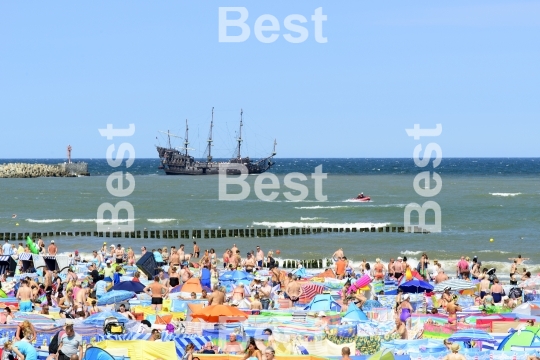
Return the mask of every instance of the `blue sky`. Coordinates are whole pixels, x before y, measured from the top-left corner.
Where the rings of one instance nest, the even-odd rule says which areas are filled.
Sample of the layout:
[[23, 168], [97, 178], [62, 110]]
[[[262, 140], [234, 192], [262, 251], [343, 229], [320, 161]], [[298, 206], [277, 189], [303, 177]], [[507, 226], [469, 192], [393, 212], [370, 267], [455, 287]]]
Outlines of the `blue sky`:
[[[212, 1], [58, 1], [5, 1], [0, 3], [0, 118], [2, 122], [1, 158], [63, 158], [67, 144], [72, 144], [74, 158], [103, 158], [110, 141], [100, 137], [98, 130], [111, 123], [120, 128], [134, 122], [137, 133], [126, 140], [135, 147], [137, 157], [156, 157], [154, 145], [165, 140], [157, 131], [169, 129], [183, 136], [185, 118], [190, 122], [190, 139], [195, 155], [202, 153], [209, 126], [211, 108], [215, 106], [215, 156], [232, 156], [240, 108], [244, 108], [246, 152], [255, 158], [270, 153], [274, 137], [278, 139], [278, 157], [410, 157], [417, 142], [407, 136], [405, 130], [419, 122], [423, 128], [443, 124], [443, 135], [432, 139], [442, 147], [444, 157], [537, 157], [540, 128], [540, 49], [538, 45], [540, 2], [530, 1], [468, 1], [446, 2], [424, 1]], [[220, 43], [218, 39], [218, 7], [246, 7], [252, 36], [243, 43]], [[279, 39], [270, 45], [259, 42], [252, 33], [256, 18], [264, 14], [274, 15], [282, 25]], [[283, 21], [290, 14], [301, 14], [309, 20], [305, 25], [309, 35], [305, 43], [291, 44], [284, 39]], [[321, 6], [328, 18], [322, 29], [328, 43], [316, 43], [311, 15]]]

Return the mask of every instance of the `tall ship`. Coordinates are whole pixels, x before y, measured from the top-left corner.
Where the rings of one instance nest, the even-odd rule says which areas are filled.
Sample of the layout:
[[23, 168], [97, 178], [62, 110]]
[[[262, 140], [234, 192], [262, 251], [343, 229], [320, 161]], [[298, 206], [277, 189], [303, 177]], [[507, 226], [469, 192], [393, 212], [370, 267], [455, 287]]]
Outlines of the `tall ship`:
[[171, 136], [182, 138], [167, 131], [168, 141], [168, 147], [156, 146], [160, 160], [160, 164], [159, 168], [164, 170], [165, 174], [170, 175], [216, 175], [220, 173], [230, 175], [238, 175], [241, 173], [238, 164], [244, 165], [249, 174], [262, 174], [274, 165], [273, 158], [276, 154], [276, 140], [274, 140], [274, 145], [272, 154], [264, 159], [253, 160], [248, 157], [242, 157], [241, 153], [243, 118], [243, 111], [240, 112], [240, 128], [238, 134], [236, 152], [235, 156], [228, 161], [221, 162], [213, 160], [211, 152], [213, 144], [212, 134], [214, 119], [214, 108], [212, 108], [212, 117], [209, 134], [207, 141], [206, 155], [206, 161], [197, 160], [189, 154], [189, 150], [195, 150], [189, 148], [189, 128], [187, 120], [183, 148], [174, 148], [171, 144]]

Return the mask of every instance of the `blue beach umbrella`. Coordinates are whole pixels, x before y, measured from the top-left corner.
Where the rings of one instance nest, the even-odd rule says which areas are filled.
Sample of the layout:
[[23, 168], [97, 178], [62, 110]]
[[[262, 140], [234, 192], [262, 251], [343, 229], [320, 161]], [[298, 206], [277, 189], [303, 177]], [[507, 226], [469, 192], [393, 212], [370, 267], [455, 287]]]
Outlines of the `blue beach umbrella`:
[[102, 295], [100, 299], [98, 299], [97, 305], [101, 306], [106, 305], [112, 304], [128, 300], [136, 296], [135, 292], [120, 290], [116, 290], [114, 291], [108, 292]]
[[116, 291], [120, 290], [133, 292], [137, 294], [141, 293], [144, 291], [145, 285], [139, 282], [135, 281], [122, 281], [112, 287], [109, 291]]
[[223, 273], [219, 278], [219, 280], [225, 281], [230, 280], [235, 280], [233, 281], [240, 280], [251, 280], [255, 277], [253, 275], [244, 271], [239, 270], [235, 270], [233, 271], [228, 271]]
[[398, 287], [403, 290], [404, 293], [421, 293], [429, 291], [431, 291], [435, 288], [432, 285], [424, 281], [413, 278], [412, 280], [404, 282]]
[[368, 319], [365, 313], [360, 309], [356, 306], [349, 306], [348, 310], [342, 319], [344, 320], [357, 322], [355, 321], [367, 321]]
[[92, 325], [103, 326], [104, 322], [107, 318], [112, 317], [116, 318], [119, 322], [123, 323], [127, 323], [129, 320], [124, 316], [117, 312], [111, 311], [106, 311], [104, 312], [100, 312], [92, 315], [83, 321], [83, 324], [88, 325]]
[[482, 330], [474, 329], [467, 329], [465, 330], [461, 330], [456, 332], [449, 337], [448, 340], [454, 342], [483, 341], [481, 342], [495, 343], [498, 341], [488, 333]]

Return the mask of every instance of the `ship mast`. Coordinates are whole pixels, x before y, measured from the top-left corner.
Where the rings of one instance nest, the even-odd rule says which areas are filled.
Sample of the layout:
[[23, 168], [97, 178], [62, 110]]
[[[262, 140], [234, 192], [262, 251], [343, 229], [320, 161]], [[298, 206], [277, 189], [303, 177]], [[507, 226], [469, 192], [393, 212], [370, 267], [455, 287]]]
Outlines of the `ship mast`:
[[188, 147], [189, 143], [188, 138], [188, 129], [189, 131], [188, 125], [188, 121], [186, 118], [186, 124], [185, 139], [184, 144], [185, 156], [188, 156]]
[[207, 162], [211, 162], [212, 161], [211, 150], [213, 140], [212, 139], [213, 118], [214, 114], [214, 107], [212, 107], [212, 118], [210, 128], [209, 137], [207, 141], [208, 143], [208, 151]]
[[276, 149], [277, 141], [275, 138], [274, 143], [274, 144], [272, 156], [275, 156], [276, 154]]
[[242, 119], [243, 115], [243, 111], [241, 108], [241, 116], [240, 123], [239, 136], [237, 140], [238, 143], [237, 156], [238, 159], [241, 159], [241, 142], [243, 141], [242, 138], [242, 128], [243, 124]]

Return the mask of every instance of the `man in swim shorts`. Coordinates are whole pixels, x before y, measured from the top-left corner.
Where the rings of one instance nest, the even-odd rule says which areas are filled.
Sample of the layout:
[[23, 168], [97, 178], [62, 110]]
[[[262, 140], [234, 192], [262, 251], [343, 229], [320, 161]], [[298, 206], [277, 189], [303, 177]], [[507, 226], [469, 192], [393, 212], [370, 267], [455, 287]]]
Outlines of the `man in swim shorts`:
[[25, 278], [24, 280], [22, 280], [20, 288], [18, 290], [16, 297], [20, 300], [19, 305], [19, 311], [22, 312], [32, 312], [32, 304], [31, 300], [32, 296], [32, 291], [30, 287], [28, 286], [28, 282]]
[[292, 281], [287, 284], [286, 290], [284, 294], [285, 298], [289, 298], [293, 303], [298, 302], [300, 298], [303, 293], [302, 287], [300, 285], [296, 280], [296, 276], [292, 276]]
[[157, 310], [161, 310], [163, 299], [168, 293], [168, 289], [160, 283], [159, 275], [154, 277], [154, 282], [150, 284], [144, 288], [144, 292], [151, 296], [152, 300], [151, 302], [152, 306], [152, 309]]

